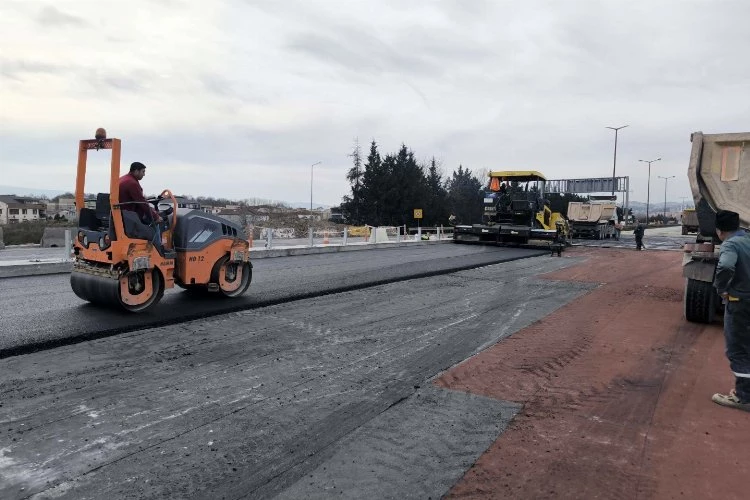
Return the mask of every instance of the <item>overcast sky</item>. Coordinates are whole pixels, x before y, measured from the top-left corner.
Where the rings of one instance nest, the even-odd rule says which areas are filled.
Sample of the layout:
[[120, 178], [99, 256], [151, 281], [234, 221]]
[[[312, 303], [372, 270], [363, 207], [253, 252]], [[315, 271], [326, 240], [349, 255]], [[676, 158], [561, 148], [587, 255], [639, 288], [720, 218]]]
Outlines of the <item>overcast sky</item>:
[[[300, 201], [310, 200], [310, 164], [321, 161], [314, 169], [314, 202], [337, 205], [349, 190], [345, 177], [355, 137], [365, 150], [374, 138], [385, 155], [405, 143], [421, 161], [435, 156], [447, 176], [461, 164], [478, 172], [484, 169], [537, 169], [550, 178], [611, 177], [614, 133], [604, 127], [630, 125], [619, 132], [617, 174], [631, 177], [631, 200], [646, 201], [647, 166], [638, 159], [664, 158], [652, 166], [651, 202], [664, 199], [664, 176], [677, 176], [669, 181], [669, 201], [691, 196], [686, 176], [692, 132], [750, 132], [750, 0], [504, 1], [439, 0], [267, 0], [1, 0], [0, 5], [0, 184], [66, 190], [74, 187], [77, 140], [91, 137], [98, 126], [123, 140], [123, 163], [139, 160], [149, 166], [143, 184], [147, 194], [166, 188], [184, 194]], [[106, 190], [105, 153], [96, 154], [93, 165], [99, 169], [86, 191]]]

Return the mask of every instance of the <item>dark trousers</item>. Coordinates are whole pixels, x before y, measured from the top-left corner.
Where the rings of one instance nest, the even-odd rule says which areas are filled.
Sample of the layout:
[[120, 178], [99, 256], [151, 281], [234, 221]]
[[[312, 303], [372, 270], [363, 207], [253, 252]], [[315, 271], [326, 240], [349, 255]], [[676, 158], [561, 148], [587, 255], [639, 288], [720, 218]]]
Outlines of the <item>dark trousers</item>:
[[724, 330], [726, 346], [726, 354], [730, 364], [730, 368], [736, 377], [735, 390], [739, 399], [743, 402], [750, 402], [750, 300], [727, 302], [724, 315]]
[[643, 242], [642, 237], [636, 237], [636, 244], [637, 250], [641, 250], [643, 246]]

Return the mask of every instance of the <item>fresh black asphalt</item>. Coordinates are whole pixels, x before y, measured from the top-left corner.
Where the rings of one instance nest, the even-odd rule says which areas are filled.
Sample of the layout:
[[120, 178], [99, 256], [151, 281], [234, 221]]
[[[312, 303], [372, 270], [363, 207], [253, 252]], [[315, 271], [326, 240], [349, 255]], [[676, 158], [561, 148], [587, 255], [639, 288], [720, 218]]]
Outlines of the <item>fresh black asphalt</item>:
[[16, 355], [159, 325], [165, 325], [296, 300], [405, 280], [449, 273], [496, 263], [547, 254], [547, 250], [448, 244], [366, 250], [351, 252], [259, 259], [254, 262], [253, 283], [245, 296], [235, 299], [225, 299], [215, 296], [194, 296], [179, 289], [168, 291], [159, 305], [148, 313], [134, 314], [93, 306], [75, 296], [69, 285], [69, 276], [65, 274], [0, 279], [0, 358]]

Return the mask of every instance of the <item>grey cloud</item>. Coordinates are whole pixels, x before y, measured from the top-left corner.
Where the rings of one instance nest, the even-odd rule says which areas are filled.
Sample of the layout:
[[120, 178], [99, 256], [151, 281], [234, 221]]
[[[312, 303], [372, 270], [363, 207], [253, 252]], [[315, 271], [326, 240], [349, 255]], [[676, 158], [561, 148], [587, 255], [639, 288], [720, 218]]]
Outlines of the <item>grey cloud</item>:
[[53, 6], [49, 5], [42, 8], [37, 17], [37, 22], [45, 27], [66, 26], [84, 26], [88, 24], [85, 19], [65, 13]]
[[236, 93], [231, 83], [217, 76], [209, 74], [206, 74], [199, 78], [205, 90], [219, 97], [228, 98], [236, 96]]
[[23, 81], [23, 75], [30, 74], [59, 74], [67, 72], [70, 68], [65, 66], [34, 61], [0, 59], [0, 74], [7, 78], [18, 81]]
[[121, 75], [107, 75], [99, 79], [99, 82], [105, 86], [116, 90], [120, 90], [130, 92], [139, 92], [143, 87], [139, 82], [132, 78]]
[[244, 82], [240, 85], [236, 82], [219, 75], [206, 73], [199, 76], [198, 80], [205, 91], [209, 94], [226, 101], [227, 108], [236, 111], [238, 101], [242, 104], [250, 103], [260, 105], [267, 105], [271, 102], [266, 94], [267, 89], [260, 90], [253, 82]]
[[[746, 48], [750, 42], [745, 21], [750, 13], [750, 4], [743, 1], [728, 1], [716, 4], [715, 9], [700, 3], [650, 4], [645, 9], [637, 4], [617, 3], [591, 3], [586, 10], [564, 10], [560, 12], [552, 34], [560, 57], [572, 68], [576, 68], [586, 78], [581, 79], [584, 86], [592, 89], [605, 85], [616, 90], [642, 86], [653, 92], [679, 88], [717, 90], [727, 82], [747, 80], [750, 76], [750, 66], [739, 61], [747, 61]], [[730, 16], [725, 15], [728, 10], [734, 13]]]
[[444, 70], [441, 66], [418, 55], [412, 54], [405, 50], [394, 47], [375, 37], [353, 30], [346, 32], [342, 30], [337, 35], [323, 35], [311, 32], [295, 36], [287, 45], [289, 49], [315, 58], [327, 63], [337, 65], [352, 72], [378, 75], [383, 73], [410, 74], [440, 74]]
[[[401, 25], [396, 23], [388, 31], [392, 36], [388, 38], [379, 36], [367, 22], [347, 22], [338, 17], [331, 17], [327, 12], [311, 3], [291, 0], [283, 2], [267, 2], [255, 0], [243, 0], [245, 4], [271, 15], [287, 20], [293, 20], [309, 26], [315, 26], [315, 30], [291, 35], [285, 47], [294, 52], [305, 55], [355, 74], [371, 76], [384, 74], [441, 76], [452, 69], [446, 61], [461, 64], [471, 61], [486, 60], [492, 56], [492, 51], [474, 41], [470, 32], [461, 32], [473, 23], [486, 23], [485, 13], [491, 6], [491, 2], [482, 1], [461, 3], [457, 0], [446, 0], [437, 4], [437, 9], [443, 11], [444, 18], [453, 19], [458, 15], [462, 20], [462, 28], [447, 32], [419, 24]], [[419, 6], [397, 2], [392, 4], [393, 9], [402, 11]], [[422, 2], [427, 7], [436, 7], [432, 2]]]
[[[28, 75], [44, 75], [61, 76], [80, 81], [92, 86], [98, 91], [110, 89], [132, 92], [140, 91], [144, 88], [136, 79], [116, 72], [103, 70], [93, 70], [82, 66], [44, 63], [35, 61], [17, 60], [8, 60], [0, 59], [0, 74], [5, 78], [19, 82], [23, 82]], [[155, 77], [150, 71], [138, 70], [139, 77], [147, 80], [151, 80]]]

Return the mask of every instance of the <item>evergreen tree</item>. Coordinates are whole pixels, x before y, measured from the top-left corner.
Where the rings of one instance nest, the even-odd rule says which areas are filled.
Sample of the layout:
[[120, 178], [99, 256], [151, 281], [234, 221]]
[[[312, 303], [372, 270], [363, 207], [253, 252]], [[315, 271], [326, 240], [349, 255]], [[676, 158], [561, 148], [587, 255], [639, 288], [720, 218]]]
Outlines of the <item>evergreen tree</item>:
[[353, 166], [347, 173], [347, 179], [351, 186], [351, 196], [345, 195], [341, 207], [342, 213], [345, 219], [353, 224], [360, 225], [363, 223], [363, 215], [362, 180], [364, 173], [361, 154], [361, 148], [357, 139], [355, 139], [355, 146], [353, 152], [349, 155], [353, 160]]
[[386, 160], [390, 173], [388, 185], [388, 195], [389, 207], [387, 219], [387, 225], [417, 225], [417, 221], [413, 217], [413, 210], [419, 208], [424, 210], [427, 188], [425, 175], [421, 167], [414, 158], [413, 152], [408, 149], [403, 143], [395, 156], [389, 155]]
[[470, 170], [465, 169], [459, 164], [459, 169], [453, 172], [452, 177], [446, 181], [446, 187], [448, 194], [448, 205], [452, 215], [456, 217], [457, 223], [464, 224], [480, 223], [482, 214], [483, 185], [481, 181], [474, 176]]
[[387, 169], [383, 164], [378, 150], [377, 143], [373, 140], [370, 146], [370, 151], [368, 155], [361, 181], [361, 219], [363, 223], [375, 226], [381, 225], [382, 221], [383, 211], [385, 208], [385, 197], [386, 193], [384, 184], [387, 176]]
[[393, 226], [414, 226], [418, 223], [413, 217], [413, 209], [423, 209], [424, 218], [419, 222], [423, 225], [446, 224], [448, 219], [447, 192], [434, 157], [429, 167], [424, 167], [418, 163], [413, 152], [403, 143], [395, 154], [387, 154], [382, 159], [377, 144], [373, 139], [365, 164], [361, 166], [361, 155], [358, 144], [351, 155], [354, 164], [347, 174], [347, 178], [351, 186], [351, 193], [343, 198], [342, 211], [346, 219], [351, 222], [376, 226], [388, 225]]
[[425, 204], [425, 217], [424, 224], [427, 226], [433, 226], [444, 225], [448, 223], [449, 212], [447, 192], [443, 184], [442, 174], [439, 171], [436, 159], [432, 157], [426, 178], [427, 190], [427, 198]]

